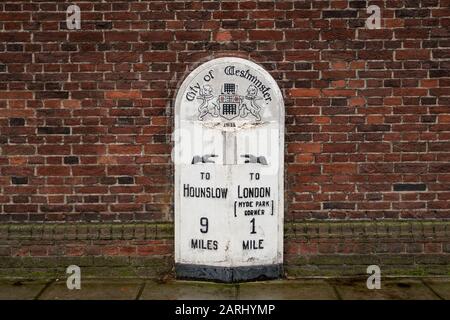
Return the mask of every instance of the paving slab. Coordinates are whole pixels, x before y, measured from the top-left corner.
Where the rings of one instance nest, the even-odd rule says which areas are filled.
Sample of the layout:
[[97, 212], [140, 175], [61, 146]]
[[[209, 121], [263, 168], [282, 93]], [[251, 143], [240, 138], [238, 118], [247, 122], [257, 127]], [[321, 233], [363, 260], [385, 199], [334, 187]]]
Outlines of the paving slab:
[[441, 298], [450, 300], [450, 278], [438, 278], [404, 279], [382, 279], [380, 290], [369, 290], [366, 286], [366, 279], [308, 279], [282, 280], [233, 284], [226, 284], [207, 282], [171, 280], [164, 282], [136, 279], [90, 279], [82, 280], [81, 290], [68, 290], [64, 280], [54, 282], [21, 280], [21, 281], [4, 280], [0, 281], [0, 299], [34, 299], [41, 293], [38, 299], [83, 300], [89, 300], [93, 299], [106, 300], [133, 299], [137, 298], [159, 300], [163, 299], [174, 300], [192, 299], [197, 300], [210, 300], [219, 299], [228, 300], [243, 299], [282, 300], [331, 299], [341, 298], [350, 300], [371, 299], [437, 299]]
[[279, 300], [329, 300], [338, 299], [332, 286], [323, 280], [315, 279], [310, 280], [285, 280], [261, 282], [253, 282], [240, 284], [239, 289], [239, 299], [244, 299]]
[[433, 279], [424, 279], [424, 282], [428, 285], [442, 298], [446, 300], [450, 300], [450, 278], [437, 278]]
[[362, 279], [358, 280], [347, 281], [343, 280], [339, 281], [330, 281], [330, 283], [334, 284], [338, 293], [342, 299], [347, 300], [434, 300], [439, 299], [421, 280], [411, 279], [381, 279], [381, 289], [368, 289], [366, 285], [366, 279]]
[[35, 298], [44, 288], [47, 283], [46, 281], [12, 281], [2, 280], [0, 283], [0, 300], [31, 300]]
[[47, 288], [43, 292], [39, 299], [44, 300], [131, 300], [136, 299], [143, 282], [138, 280], [113, 280], [108, 279], [104, 280], [81, 280], [81, 289], [77, 290], [77, 289], [70, 290], [68, 289], [65, 281], [58, 281], [53, 283]]
[[154, 281], [147, 281], [144, 289], [141, 295], [140, 299], [147, 300], [215, 300], [219, 299], [228, 300], [233, 300], [236, 296], [236, 285], [228, 284], [206, 282], [190, 281], [173, 280], [162, 283], [158, 283]]

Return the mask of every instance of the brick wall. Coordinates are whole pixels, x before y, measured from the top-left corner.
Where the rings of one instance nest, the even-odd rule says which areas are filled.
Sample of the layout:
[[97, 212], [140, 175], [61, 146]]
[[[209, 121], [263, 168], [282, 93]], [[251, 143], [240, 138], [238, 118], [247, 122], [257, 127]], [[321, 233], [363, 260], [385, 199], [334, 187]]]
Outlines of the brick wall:
[[[67, 266], [74, 264], [82, 268], [83, 276], [120, 277], [129, 276], [154, 277], [163, 279], [173, 275], [173, 223], [124, 223], [116, 224], [94, 223], [75, 223], [19, 224], [0, 224], [0, 278], [5, 277], [23, 278], [44, 277], [65, 278]], [[412, 275], [416, 276], [443, 275], [450, 275], [450, 221], [431, 221], [425, 222], [408, 220], [410, 221], [378, 221], [374, 222], [362, 221], [305, 222], [285, 224], [285, 240], [284, 267], [286, 276], [292, 277], [315, 276], [348, 276], [365, 275], [368, 265], [377, 265], [381, 268], [383, 276]]]
[[[273, 76], [282, 90], [286, 105], [286, 166], [285, 181], [286, 221], [322, 219], [449, 219], [450, 212], [450, 0], [320, 1], [74, 1], [3, 1], [0, 7], [0, 222], [172, 221], [173, 212], [173, 167], [170, 159], [175, 91], [187, 73], [200, 63], [217, 56], [240, 56], [262, 64]], [[379, 30], [369, 30], [365, 25], [367, 7], [373, 3], [381, 7], [382, 25]], [[81, 9], [81, 30], [66, 30], [66, 7], [76, 3]]]

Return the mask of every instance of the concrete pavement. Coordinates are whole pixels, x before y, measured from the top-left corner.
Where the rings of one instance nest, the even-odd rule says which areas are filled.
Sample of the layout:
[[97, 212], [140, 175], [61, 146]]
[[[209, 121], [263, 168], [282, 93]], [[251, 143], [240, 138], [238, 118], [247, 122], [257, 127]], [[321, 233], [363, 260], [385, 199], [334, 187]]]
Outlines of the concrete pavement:
[[179, 300], [190, 299], [198, 300], [219, 299], [229, 300], [260, 299], [284, 299], [288, 300], [319, 299], [335, 300], [374, 299], [391, 299], [450, 300], [450, 278], [383, 278], [381, 284], [381, 290], [370, 290], [366, 288], [366, 280], [362, 278], [358, 279], [299, 279], [229, 284], [175, 280], [159, 281], [147, 279], [82, 279], [80, 290], [68, 290], [65, 279], [54, 279], [45, 281], [17, 280], [0, 280], [0, 299], [72, 300], [74, 299], [91, 300], [99, 299], [104, 300], [130, 300], [139, 299], [146, 300], [175, 299]]

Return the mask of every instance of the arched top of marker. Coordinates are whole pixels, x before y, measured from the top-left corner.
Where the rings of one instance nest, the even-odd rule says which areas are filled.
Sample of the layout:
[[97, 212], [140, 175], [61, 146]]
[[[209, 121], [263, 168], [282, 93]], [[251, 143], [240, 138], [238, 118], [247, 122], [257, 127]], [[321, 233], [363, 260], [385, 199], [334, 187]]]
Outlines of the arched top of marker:
[[275, 122], [284, 123], [284, 103], [281, 91], [273, 77], [261, 66], [249, 60], [233, 57], [221, 57], [207, 62], [194, 69], [183, 82], [177, 94], [175, 105], [175, 112], [177, 119], [176, 125], [179, 125], [178, 121], [185, 121], [201, 123], [206, 125], [217, 124], [243, 124], [271, 123]]

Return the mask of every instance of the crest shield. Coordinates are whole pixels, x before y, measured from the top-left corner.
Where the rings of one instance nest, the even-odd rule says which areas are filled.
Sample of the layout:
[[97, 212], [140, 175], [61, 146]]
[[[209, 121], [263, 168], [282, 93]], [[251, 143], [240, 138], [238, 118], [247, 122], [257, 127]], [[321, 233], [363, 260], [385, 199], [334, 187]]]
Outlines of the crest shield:
[[217, 100], [219, 107], [219, 112], [220, 116], [228, 120], [231, 120], [237, 117], [240, 113], [240, 109], [243, 98], [237, 94], [237, 85], [232, 83], [224, 83], [222, 90], [222, 94], [218, 96]]

